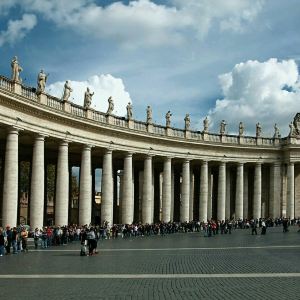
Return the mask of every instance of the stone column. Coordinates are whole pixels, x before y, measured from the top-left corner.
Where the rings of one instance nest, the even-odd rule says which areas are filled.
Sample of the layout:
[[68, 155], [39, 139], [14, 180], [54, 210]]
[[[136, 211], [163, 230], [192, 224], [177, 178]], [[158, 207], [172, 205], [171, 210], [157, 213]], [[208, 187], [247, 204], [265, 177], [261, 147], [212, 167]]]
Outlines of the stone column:
[[59, 146], [58, 153], [57, 170], [56, 185], [55, 208], [55, 225], [59, 225], [61, 226], [68, 225], [68, 218], [69, 196], [69, 182], [68, 149], [68, 142], [64, 141], [61, 141]]
[[88, 226], [91, 222], [92, 202], [92, 185], [91, 162], [91, 146], [87, 145], [83, 145], [81, 160], [80, 177], [80, 184], [79, 207], [79, 225], [83, 225], [87, 224]]
[[226, 195], [225, 212], [225, 217], [226, 219], [230, 219], [231, 217], [231, 177], [230, 168], [227, 168], [226, 171]]
[[32, 165], [31, 184], [30, 210], [30, 224], [32, 231], [36, 228], [40, 229], [43, 227], [44, 209], [44, 173], [45, 169], [44, 158], [44, 136], [37, 135], [34, 142], [33, 151]]
[[170, 221], [173, 221], [174, 219], [174, 167], [171, 167], [171, 208], [170, 217]]
[[235, 218], [238, 219], [242, 219], [244, 218], [243, 213], [243, 201], [244, 189], [243, 191], [244, 185], [244, 164], [242, 163], [238, 163], [237, 169], [236, 182], [236, 190], [235, 209]]
[[194, 219], [193, 214], [194, 216], [194, 175], [192, 169], [190, 172], [190, 188], [189, 205], [189, 221], [192, 221]]
[[281, 185], [281, 180], [280, 182], [281, 174], [281, 164], [279, 163], [275, 163], [271, 165], [270, 172], [270, 189], [269, 216], [272, 218], [276, 218], [280, 217], [280, 205]]
[[105, 221], [109, 223], [109, 225], [113, 225], [113, 186], [114, 188], [113, 182], [113, 178], [112, 157], [112, 150], [106, 149], [103, 159], [102, 178], [102, 193], [101, 214], [101, 223], [105, 222]]
[[211, 173], [211, 168], [208, 168], [208, 188], [207, 211], [207, 218], [209, 221], [212, 217], [212, 199], [213, 191], [214, 179]]
[[124, 166], [123, 181], [122, 202], [122, 217], [121, 222], [124, 224], [132, 224], [133, 220], [134, 210], [133, 187], [133, 181], [132, 183], [133, 178], [132, 173], [133, 169], [132, 164], [132, 153], [127, 153], [124, 159]]
[[207, 218], [208, 202], [208, 191], [209, 187], [208, 180], [208, 163], [207, 161], [203, 161], [201, 165], [200, 182], [200, 195], [199, 214], [199, 218], [200, 222], [204, 221], [205, 222], [207, 221], [208, 217]]
[[261, 175], [261, 163], [256, 163], [255, 167], [254, 178], [254, 186], [253, 205], [253, 217], [254, 219], [258, 219], [261, 218]]
[[19, 131], [15, 128], [11, 128], [8, 133], [6, 142], [5, 161], [4, 170], [3, 193], [2, 223], [3, 227], [7, 225], [14, 227], [17, 225], [18, 198], [18, 137]]
[[182, 170], [182, 188], [181, 197], [180, 216], [180, 221], [183, 222], [189, 221], [189, 207], [190, 187], [190, 164], [189, 160], [185, 160], [183, 163]]
[[246, 169], [244, 169], [244, 178], [243, 199], [243, 217], [249, 219], [248, 210], [248, 178], [248, 170]]
[[292, 219], [294, 219], [295, 215], [294, 214], [295, 201], [294, 192], [295, 187], [294, 182], [294, 163], [290, 162], [288, 165], [287, 172], [287, 202], [286, 217]]
[[144, 161], [144, 169], [143, 188], [142, 209], [142, 223], [145, 224], [147, 223], [150, 224], [153, 222], [152, 208], [153, 204], [153, 198], [152, 177], [152, 156], [148, 155]]
[[172, 177], [171, 172], [171, 159], [170, 157], [166, 157], [164, 161], [163, 179], [162, 194], [162, 220], [163, 222], [167, 222], [171, 221], [171, 204], [172, 192], [171, 185]]
[[225, 220], [225, 209], [226, 189], [226, 164], [225, 162], [221, 162], [219, 166], [218, 186], [218, 194], [217, 213], [217, 217], [219, 221]]

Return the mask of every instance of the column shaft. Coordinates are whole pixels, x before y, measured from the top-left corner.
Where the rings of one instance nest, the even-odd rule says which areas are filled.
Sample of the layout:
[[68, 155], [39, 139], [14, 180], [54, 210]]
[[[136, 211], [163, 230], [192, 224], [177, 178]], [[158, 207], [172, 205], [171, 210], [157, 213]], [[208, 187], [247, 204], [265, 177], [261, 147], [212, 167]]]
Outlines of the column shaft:
[[221, 162], [219, 167], [218, 186], [218, 194], [217, 217], [219, 221], [225, 220], [225, 209], [226, 189], [226, 166], [225, 162]]
[[294, 174], [294, 163], [290, 163], [288, 164], [287, 175], [287, 204], [286, 217], [292, 219], [294, 219], [295, 215], [294, 216], [295, 200], [295, 194], [294, 189], [295, 191]]
[[243, 198], [243, 217], [249, 219], [248, 208], [249, 207], [248, 200], [248, 170], [246, 169], [244, 169], [244, 186], [243, 191], [244, 189]]
[[124, 159], [124, 166], [123, 181], [122, 202], [122, 223], [125, 224], [132, 224], [133, 222], [134, 209], [133, 188], [133, 178], [132, 174], [133, 170], [132, 163], [132, 153], [127, 153]]
[[57, 171], [56, 186], [55, 209], [55, 224], [61, 226], [68, 225], [68, 215], [69, 193], [69, 177], [68, 154], [68, 142], [62, 141], [59, 146], [58, 153]]
[[85, 144], [82, 151], [81, 163], [80, 174], [80, 184], [79, 207], [79, 225], [83, 225], [87, 224], [88, 226], [91, 222], [92, 204], [92, 185], [91, 162], [91, 147]]
[[190, 172], [190, 187], [189, 204], [189, 221], [191, 221], [195, 218], [193, 216], [194, 214], [194, 175], [192, 169]]
[[190, 163], [187, 159], [183, 162], [182, 171], [182, 187], [181, 198], [180, 217], [180, 221], [183, 222], [189, 221], [189, 207], [190, 187]]
[[270, 193], [269, 212], [269, 216], [272, 218], [276, 218], [280, 217], [280, 204], [281, 184], [281, 180], [280, 182], [281, 176], [281, 164], [279, 163], [275, 163], [271, 165], [270, 172]]
[[172, 179], [171, 170], [171, 158], [167, 156], [164, 161], [163, 179], [162, 194], [162, 221], [165, 222], [170, 222], [171, 220], [171, 202], [172, 192], [171, 183]]
[[35, 139], [33, 150], [32, 166], [31, 185], [30, 210], [30, 225], [32, 229], [39, 228], [39, 229], [43, 227], [44, 207], [44, 173], [45, 169], [44, 162], [44, 136], [37, 136]]
[[255, 166], [254, 179], [254, 187], [253, 206], [253, 217], [254, 219], [258, 219], [261, 218], [261, 175], [261, 163], [257, 163]]
[[150, 224], [153, 222], [152, 208], [153, 204], [153, 190], [152, 179], [153, 181], [152, 172], [152, 157], [148, 155], [144, 161], [144, 170], [143, 189], [142, 210], [142, 223], [145, 224], [147, 223]]
[[3, 201], [2, 218], [2, 222], [3, 226], [9, 225], [13, 227], [17, 225], [18, 196], [18, 130], [13, 128], [9, 130], [7, 137], [6, 146], [4, 171], [3, 194]]
[[231, 177], [230, 168], [227, 168], [226, 171], [226, 196], [225, 213], [225, 217], [226, 219], [230, 219], [231, 215]]
[[203, 161], [201, 165], [200, 184], [200, 195], [199, 214], [199, 218], [200, 222], [206, 222], [208, 218], [207, 216], [208, 204], [208, 191], [209, 187], [208, 180], [208, 163], [207, 161]]
[[106, 151], [103, 158], [102, 181], [102, 193], [101, 214], [101, 222], [108, 222], [111, 226], [113, 223], [113, 194], [114, 196], [113, 187], [113, 178], [112, 157], [112, 151], [110, 150], [106, 150]]
[[243, 163], [239, 163], [237, 167], [236, 184], [236, 190], [235, 209], [235, 215], [236, 219], [243, 219], [243, 203], [244, 189], [243, 191], [244, 185], [244, 167]]

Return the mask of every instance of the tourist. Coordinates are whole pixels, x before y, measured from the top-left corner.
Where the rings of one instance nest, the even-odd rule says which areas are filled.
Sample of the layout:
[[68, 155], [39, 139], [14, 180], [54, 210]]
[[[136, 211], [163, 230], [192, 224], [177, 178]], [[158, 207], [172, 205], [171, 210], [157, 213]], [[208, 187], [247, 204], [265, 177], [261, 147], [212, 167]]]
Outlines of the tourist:
[[28, 232], [25, 227], [22, 227], [21, 235], [22, 245], [22, 251], [25, 252], [25, 251], [28, 252], [28, 245], [27, 241], [28, 237]]
[[18, 253], [17, 249], [18, 250], [17, 246], [19, 235], [19, 234], [16, 227], [14, 227], [12, 233], [12, 242], [13, 254], [17, 254]]
[[10, 254], [10, 250], [12, 242], [12, 231], [9, 225], [7, 225], [6, 228], [6, 240], [7, 240], [5, 248], [6, 248], [6, 254], [8, 255]]
[[40, 237], [40, 232], [38, 228], [35, 228], [34, 235], [34, 241], [35, 249], [38, 249], [38, 245]]
[[3, 229], [4, 228], [0, 227], [0, 256], [2, 257], [5, 253], [5, 244], [6, 240]]

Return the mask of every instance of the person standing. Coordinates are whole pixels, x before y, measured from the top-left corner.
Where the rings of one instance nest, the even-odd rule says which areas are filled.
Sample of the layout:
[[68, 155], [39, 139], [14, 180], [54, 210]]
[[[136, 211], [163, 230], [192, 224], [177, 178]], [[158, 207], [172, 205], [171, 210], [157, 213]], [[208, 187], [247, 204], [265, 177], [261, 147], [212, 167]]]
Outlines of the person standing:
[[28, 244], [27, 246], [28, 233], [25, 227], [23, 227], [21, 233], [22, 249], [23, 252], [26, 252], [24, 251], [28, 252]]
[[5, 253], [5, 237], [4, 232], [2, 227], [0, 227], [0, 257], [2, 257]]
[[12, 231], [9, 225], [8, 227], [7, 225], [6, 230], [6, 238], [7, 240], [5, 248], [6, 248], [6, 254], [8, 255], [10, 254], [10, 250], [12, 242]]
[[14, 227], [12, 233], [12, 242], [13, 254], [17, 254], [18, 253], [17, 248], [18, 236], [19, 234], [16, 227]]

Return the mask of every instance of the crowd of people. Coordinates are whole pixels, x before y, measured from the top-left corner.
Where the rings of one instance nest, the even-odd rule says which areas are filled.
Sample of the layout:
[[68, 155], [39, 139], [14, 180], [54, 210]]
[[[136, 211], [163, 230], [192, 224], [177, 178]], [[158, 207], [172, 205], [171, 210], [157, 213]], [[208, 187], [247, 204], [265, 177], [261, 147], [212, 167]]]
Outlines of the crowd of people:
[[34, 244], [34, 249], [44, 249], [54, 246], [62, 246], [75, 241], [80, 241], [81, 247], [80, 255], [87, 255], [91, 256], [97, 253], [97, 242], [100, 240], [122, 238], [131, 238], [155, 235], [163, 236], [167, 234], [194, 232], [203, 233], [204, 237], [211, 237], [220, 234], [230, 234], [236, 229], [251, 229], [251, 235], [258, 235], [258, 228], [261, 234], [265, 235], [268, 227], [282, 226], [284, 233], [288, 232], [289, 225], [298, 225], [300, 229], [300, 219], [291, 220], [286, 218], [271, 219], [271, 218], [266, 219], [262, 219], [218, 221], [212, 220], [205, 222], [194, 221], [181, 223], [177, 222], [160, 222], [152, 224], [115, 224], [111, 226], [106, 222], [100, 226], [79, 226], [75, 225], [65, 226], [43, 227], [42, 229], [36, 228], [33, 232], [26, 226], [12, 227], [8, 226], [4, 229], [0, 227], [0, 256], [12, 254], [17, 254], [21, 252], [28, 252], [28, 237], [33, 238]]

